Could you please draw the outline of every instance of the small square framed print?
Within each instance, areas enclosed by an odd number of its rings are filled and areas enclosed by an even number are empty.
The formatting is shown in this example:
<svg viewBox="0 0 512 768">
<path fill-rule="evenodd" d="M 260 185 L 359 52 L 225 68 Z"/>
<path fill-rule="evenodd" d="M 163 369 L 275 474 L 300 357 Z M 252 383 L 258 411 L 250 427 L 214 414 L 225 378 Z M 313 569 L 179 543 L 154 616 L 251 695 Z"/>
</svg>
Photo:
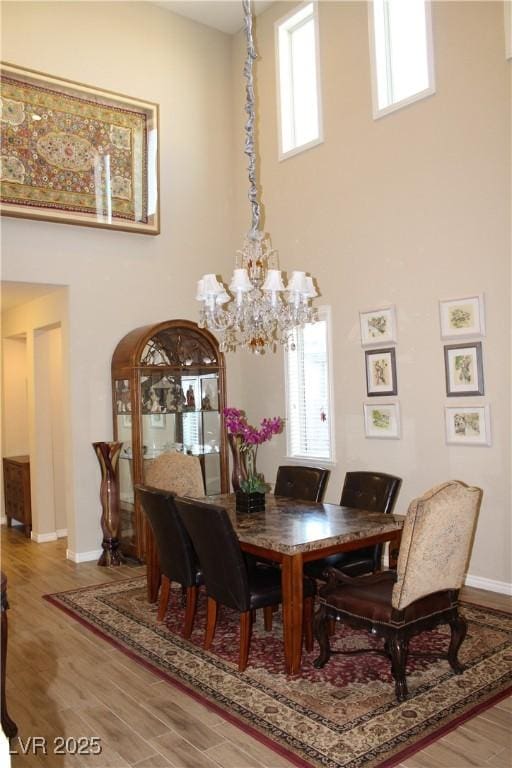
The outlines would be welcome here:
<svg viewBox="0 0 512 768">
<path fill-rule="evenodd" d="M 491 445 L 490 420 L 490 414 L 489 405 L 484 406 L 449 406 L 445 407 L 446 442 L 449 444 L 472 445 Z"/>
<path fill-rule="evenodd" d="M 361 342 L 362 346 L 374 346 L 380 344 L 387 344 L 396 342 L 396 323 L 395 310 L 393 306 L 389 306 L 381 309 L 371 310 L 360 313 Z"/>
<path fill-rule="evenodd" d="M 166 415 L 162 413 L 152 413 L 150 417 L 150 423 L 151 427 L 156 428 L 165 428 L 166 422 Z"/>
<path fill-rule="evenodd" d="M 448 397 L 459 396 L 484 395 L 484 386 L 482 356 L 482 342 L 472 342 L 472 343 L 449 345 L 444 346 L 445 369 L 446 379 L 446 392 Z"/>
<path fill-rule="evenodd" d="M 473 335 L 481 336 L 485 335 L 484 302 L 483 295 L 476 295 L 458 299 L 444 300 L 440 301 L 440 314 L 441 338 L 450 338 Z"/>
<path fill-rule="evenodd" d="M 400 416 L 398 403 L 382 404 L 364 403 L 364 410 L 365 431 L 366 437 L 374 438 L 400 439 Z"/>
<path fill-rule="evenodd" d="M 367 388 L 367 396 L 374 396 L 397 395 L 396 357 L 394 348 L 387 349 L 371 350 L 365 351 L 366 376 Z"/>
</svg>

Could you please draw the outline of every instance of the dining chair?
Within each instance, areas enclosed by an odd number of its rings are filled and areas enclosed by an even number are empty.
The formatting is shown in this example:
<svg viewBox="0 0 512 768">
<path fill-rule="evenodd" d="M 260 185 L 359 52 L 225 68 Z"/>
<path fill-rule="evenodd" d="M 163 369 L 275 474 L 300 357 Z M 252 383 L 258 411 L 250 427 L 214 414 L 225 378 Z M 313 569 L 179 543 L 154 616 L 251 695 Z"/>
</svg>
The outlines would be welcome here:
<svg viewBox="0 0 512 768">
<path fill-rule="evenodd" d="M 181 496 L 201 497 L 205 495 L 204 482 L 200 461 L 198 457 L 175 451 L 162 453 L 154 459 L 145 461 L 144 483 L 151 487 L 169 491 Z M 151 528 L 146 528 L 145 537 L 145 543 L 149 598 L 152 603 L 156 600 L 161 581 L 161 574 L 158 562 L 158 556 Z"/>
<path fill-rule="evenodd" d="M 291 465 L 283 465 L 278 467 L 274 491 L 274 495 L 317 502 L 321 502 L 324 496 L 326 487 L 330 472 L 326 469 L 318 467 L 301 466 Z"/>
<path fill-rule="evenodd" d="M 458 593 L 463 584 L 482 496 L 482 489 L 457 481 L 449 481 L 432 489 L 411 502 L 404 523 L 396 573 L 390 570 L 369 575 L 351 578 L 334 568 L 329 569 L 327 584 L 320 589 L 319 605 L 314 622 L 315 635 L 320 644 L 320 654 L 313 665 L 321 669 L 328 661 L 331 654 L 345 652 L 330 650 L 329 625 L 334 619 L 351 627 L 365 629 L 373 635 L 385 639 L 382 653 L 390 659 L 396 697 L 400 701 L 407 697 L 406 668 L 409 639 L 422 632 L 435 629 L 439 624 L 449 624 L 451 633 L 447 656 L 451 669 L 458 675 L 464 670 L 458 659 L 458 652 L 467 632 L 466 620 L 458 611 Z"/>
<path fill-rule="evenodd" d="M 196 554 L 189 535 L 181 520 L 174 502 L 175 493 L 139 484 L 134 487 L 139 501 L 152 529 L 158 554 L 162 580 L 157 619 L 162 622 L 166 614 L 173 582 L 180 584 L 186 595 L 186 603 L 183 636 L 188 639 L 192 632 L 197 602 L 198 589 L 203 582 L 203 575 L 198 563 Z"/>
<path fill-rule="evenodd" d="M 265 624 L 273 606 L 282 603 L 281 572 L 277 567 L 256 564 L 248 569 L 239 542 L 227 511 L 222 507 L 190 499 L 176 498 L 175 502 L 182 521 L 190 536 L 202 567 L 207 597 L 207 623 L 204 647 L 210 649 L 215 633 L 219 605 L 225 605 L 240 613 L 240 640 L 238 669 L 241 673 L 247 667 L 252 628 L 253 612 L 259 608 L 265 608 Z M 303 622 L 306 648 L 311 651 L 313 646 L 312 625 L 313 603 L 316 585 L 313 580 L 304 578 L 304 615 Z"/>
<path fill-rule="evenodd" d="M 391 513 L 394 509 L 402 481 L 399 477 L 385 473 L 362 471 L 346 472 L 346 474 L 339 505 L 372 512 Z M 382 543 L 377 545 L 340 553 L 305 564 L 304 569 L 309 576 L 320 579 L 324 579 L 323 574 L 328 567 L 335 567 L 351 577 L 380 570 L 382 555 Z"/>
<path fill-rule="evenodd" d="M 204 482 L 200 462 L 198 457 L 175 451 L 163 453 L 148 463 L 144 476 L 145 484 L 155 488 L 172 491 L 179 496 L 185 496 L 200 497 L 205 495 Z"/>
</svg>

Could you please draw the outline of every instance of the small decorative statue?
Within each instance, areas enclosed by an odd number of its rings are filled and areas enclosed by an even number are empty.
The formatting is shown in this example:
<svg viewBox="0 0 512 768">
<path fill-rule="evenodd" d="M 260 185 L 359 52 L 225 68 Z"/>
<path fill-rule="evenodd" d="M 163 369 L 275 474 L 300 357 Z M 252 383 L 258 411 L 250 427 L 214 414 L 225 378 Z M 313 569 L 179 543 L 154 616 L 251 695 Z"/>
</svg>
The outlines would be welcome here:
<svg viewBox="0 0 512 768">
<path fill-rule="evenodd" d="M 207 411 L 208 410 L 212 410 L 210 398 L 207 392 L 202 399 L 201 405 L 203 410 Z"/>
<path fill-rule="evenodd" d="M 194 390 L 192 386 L 192 384 L 190 384 L 187 390 L 186 397 L 186 401 L 187 409 L 191 410 L 195 410 L 195 395 Z"/>
</svg>

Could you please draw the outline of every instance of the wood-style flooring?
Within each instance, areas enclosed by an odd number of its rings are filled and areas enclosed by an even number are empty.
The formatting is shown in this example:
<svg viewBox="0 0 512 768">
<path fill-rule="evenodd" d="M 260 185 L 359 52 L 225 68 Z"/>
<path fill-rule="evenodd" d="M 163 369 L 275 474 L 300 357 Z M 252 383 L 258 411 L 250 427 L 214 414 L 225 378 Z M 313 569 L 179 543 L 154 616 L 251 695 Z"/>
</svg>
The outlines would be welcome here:
<svg viewBox="0 0 512 768">
<path fill-rule="evenodd" d="M 25 742 L 28 736 L 43 736 L 51 749 L 55 738 L 99 736 L 103 750 L 98 756 L 42 755 L 13 755 L 12 766 L 58 768 L 65 766 L 100 768 L 165 768 L 290 768 L 292 764 L 143 668 L 42 599 L 41 595 L 145 573 L 143 567 L 126 565 L 118 568 L 100 568 L 94 563 L 75 564 L 65 559 L 66 541 L 37 544 L 25 538 L 21 529 L 2 527 L 2 569 L 8 575 L 9 631 L 7 674 L 8 713 L 17 723 L 21 739 Z M 512 764 L 512 698 L 508 698 L 403 762 L 401 768 L 447 768 L 478 767 L 509 768 Z M 463 595 L 472 602 L 512 611 L 512 599 L 497 594 L 466 588 Z M 10 749 L 20 749 L 15 738 Z"/>
</svg>

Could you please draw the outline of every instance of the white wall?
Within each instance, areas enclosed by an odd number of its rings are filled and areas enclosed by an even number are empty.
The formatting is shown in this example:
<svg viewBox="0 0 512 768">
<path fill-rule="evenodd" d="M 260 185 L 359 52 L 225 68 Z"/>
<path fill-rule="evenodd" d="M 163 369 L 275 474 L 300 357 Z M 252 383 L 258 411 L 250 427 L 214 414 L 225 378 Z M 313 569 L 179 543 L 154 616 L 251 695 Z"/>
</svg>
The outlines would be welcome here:
<svg viewBox="0 0 512 768">
<path fill-rule="evenodd" d="M 266 227 L 280 253 L 282 269 L 304 269 L 316 276 L 322 293 L 319 303 L 331 304 L 333 317 L 336 462 L 330 478 L 326 499 L 338 502 L 345 471 L 359 468 L 388 471 L 404 478 L 397 511 L 404 513 L 411 499 L 439 482 L 453 477 L 484 488 L 484 498 L 469 571 L 472 576 L 511 585 L 510 470 L 510 61 L 504 60 L 503 7 L 500 2 L 436 2 L 433 7 L 437 95 L 374 122 L 372 118 L 366 3 L 360 2 L 320 2 L 319 14 L 325 142 L 320 146 L 278 163 L 274 44 L 274 21 L 292 8 L 289 3 L 278 3 L 256 19 L 259 148 Z M 493 441 L 491 447 L 446 446 L 444 431 L 444 406 L 464 401 L 446 397 L 443 356 L 438 317 L 438 300 L 485 293 L 487 333 L 483 341 L 486 396 L 468 401 L 491 404 Z M 362 411 L 366 399 L 364 357 L 359 338 L 358 312 L 395 303 L 398 320 L 398 393 L 404 430 L 400 441 L 365 439 Z M 253 419 L 285 413 L 282 355 L 259 358 L 243 357 L 245 393 L 238 405 L 246 408 Z M 284 436 L 260 448 L 258 462 L 271 481 L 277 465 L 285 460 Z M 243 192 L 246 187 L 240 123 L 236 155 L 240 228 L 247 218 Z M 235 74 L 244 53 L 242 36 L 236 40 Z M 244 91 L 239 86 L 236 98 L 241 105 Z"/>
<path fill-rule="evenodd" d="M 2 6 L 2 58 L 11 63 L 160 103 L 160 164 L 161 236 L 153 237 L 91 228 L 4 218 L 2 229 L 3 280 L 69 285 L 69 338 L 73 341 L 65 354 L 69 368 L 71 415 L 69 458 L 73 473 L 70 504 L 75 513 L 69 531 L 69 548 L 74 553 L 95 552 L 101 543 L 98 464 L 90 443 L 113 438 L 110 392 L 110 359 L 118 340 L 134 327 L 173 318 L 197 319 L 195 287 L 208 262 L 225 271 L 231 267 L 230 224 L 232 184 L 231 58 L 229 37 L 147 3 L 127 2 L 32 3 L 11 1 Z"/>
</svg>

